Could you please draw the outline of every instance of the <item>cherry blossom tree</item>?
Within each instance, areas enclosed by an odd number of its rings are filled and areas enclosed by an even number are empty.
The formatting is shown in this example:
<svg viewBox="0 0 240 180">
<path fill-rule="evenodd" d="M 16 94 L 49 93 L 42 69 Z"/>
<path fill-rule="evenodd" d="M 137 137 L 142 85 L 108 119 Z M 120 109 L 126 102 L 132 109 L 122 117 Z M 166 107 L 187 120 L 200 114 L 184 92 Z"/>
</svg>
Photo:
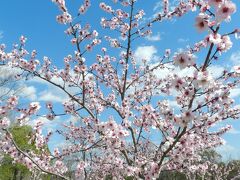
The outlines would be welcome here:
<svg viewBox="0 0 240 180">
<path fill-rule="evenodd" d="M 106 13 L 106 17 L 100 19 L 100 24 L 106 33 L 101 34 L 96 30 L 92 29 L 89 23 L 78 23 L 90 7 L 90 0 L 84 0 L 75 16 L 69 12 L 64 0 L 52 0 L 58 7 L 61 14 L 56 17 L 57 22 L 66 26 L 66 35 L 70 37 L 71 44 L 75 47 L 75 51 L 64 58 L 64 68 L 60 69 L 52 64 L 50 58 L 45 56 L 42 61 L 37 60 L 37 51 L 28 52 L 25 48 L 27 37 L 21 36 L 19 45 L 15 45 L 11 51 L 7 52 L 3 44 L 0 48 L 0 64 L 20 69 L 24 71 L 18 78 L 25 74 L 31 75 L 49 83 L 64 92 L 69 98 L 62 104 L 64 111 L 63 113 L 50 102 L 46 102 L 46 114 L 41 115 L 52 121 L 59 116 L 74 116 L 78 122 L 65 122 L 63 128 L 46 134 L 42 133 L 43 122 L 39 121 L 34 127 L 34 137 L 30 140 L 43 152 L 39 155 L 33 152 L 21 150 L 14 141 L 8 129 L 10 120 L 4 115 L 11 111 L 17 111 L 16 119 L 23 125 L 27 119 L 34 118 L 40 108 L 40 102 L 31 102 L 28 107 L 18 108 L 18 97 L 13 96 L 1 104 L 0 111 L 1 115 L 0 126 L 3 131 L 4 140 L 0 144 L 1 151 L 9 155 L 17 162 L 24 164 L 31 170 L 37 169 L 45 173 L 55 175 L 64 179 L 69 179 L 65 174 L 69 170 L 63 161 L 72 155 L 79 154 L 75 160 L 77 164 L 73 170 L 77 179 L 103 179 L 107 177 L 115 179 L 122 179 L 129 177 L 136 179 L 151 179 L 158 178 L 162 171 L 196 172 L 203 175 L 208 169 L 208 163 L 201 163 L 200 152 L 220 145 L 224 143 L 221 137 L 224 133 L 231 129 L 230 125 L 218 130 L 211 129 L 215 124 L 229 119 L 238 119 L 240 111 L 239 107 L 230 96 L 230 91 L 239 86 L 240 66 L 236 66 L 225 70 L 218 77 L 214 77 L 209 70 L 213 63 L 217 63 L 216 59 L 221 60 L 220 55 L 228 51 L 233 44 L 230 38 L 239 38 L 240 29 L 236 28 L 229 32 L 221 32 L 220 29 L 224 22 L 231 23 L 231 15 L 236 12 L 236 4 L 229 0 L 181 0 L 175 7 L 170 7 L 168 0 L 162 0 L 162 11 L 150 19 L 144 19 L 144 10 L 135 8 L 142 5 L 142 0 L 117 0 L 102 2 L 98 6 Z M 134 55 L 133 46 L 138 40 L 150 35 L 153 25 L 165 21 L 181 18 L 187 13 L 192 13 L 196 16 L 195 26 L 198 31 L 208 34 L 201 40 L 180 51 L 172 53 L 170 49 L 165 50 L 155 64 L 144 58 L 139 61 Z M 44 149 L 54 132 L 63 136 L 70 145 L 55 149 L 51 154 Z M 102 46 L 101 51 L 93 55 L 93 48 L 100 45 L 107 41 L 109 47 Z M 204 59 L 198 59 L 199 53 L 206 53 Z M 174 108 L 171 104 L 173 99 L 176 103 L 178 108 Z M 88 53 L 95 57 L 95 62 L 88 57 Z M 120 42 L 119 37 L 126 40 Z M 110 36 L 108 31 L 113 31 Z M 116 56 L 116 50 L 120 56 Z M 180 73 L 185 71 L 189 73 Z"/>
</svg>

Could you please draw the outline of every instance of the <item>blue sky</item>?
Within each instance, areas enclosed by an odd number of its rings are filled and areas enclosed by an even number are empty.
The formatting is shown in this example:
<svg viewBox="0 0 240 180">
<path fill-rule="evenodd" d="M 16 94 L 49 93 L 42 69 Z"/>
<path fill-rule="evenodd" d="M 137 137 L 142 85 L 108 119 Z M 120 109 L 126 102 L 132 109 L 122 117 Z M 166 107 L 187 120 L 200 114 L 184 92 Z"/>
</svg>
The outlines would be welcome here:
<svg viewBox="0 0 240 180">
<path fill-rule="evenodd" d="M 43 56 L 47 56 L 51 58 L 55 64 L 61 67 L 63 57 L 72 53 L 74 49 L 71 45 L 70 40 L 64 33 L 66 26 L 61 25 L 56 22 L 56 15 L 60 14 L 58 8 L 49 0 L 25 0 L 23 1 L 15 0 L 0 1 L 0 42 L 3 42 L 10 48 L 13 43 L 18 42 L 19 37 L 23 35 L 28 38 L 27 45 L 27 49 L 30 50 L 36 49 L 38 53 L 38 58 L 41 60 Z M 188 44 L 192 45 L 194 43 L 204 38 L 206 34 L 202 33 L 198 33 L 194 27 L 194 13 L 190 13 L 182 18 L 178 18 L 170 21 L 159 23 L 154 25 L 152 38 L 139 40 L 134 43 L 133 49 L 135 50 L 140 47 L 150 46 L 155 48 L 155 55 L 153 52 L 151 57 L 160 54 L 162 55 L 166 48 L 170 48 L 174 52 L 181 48 L 185 48 Z M 230 156 L 234 158 L 240 158 L 240 121 L 229 121 L 234 126 L 234 130 L 224 136 L 227 143 L 224 147 L 220 148 L 220 152 L 226 157 Z M 91 23 L 93 29 L 96 28 L 100 34 L 107 35 L 106 33 L 113 35 L 111 31 L 102 31 L 99 24 L 100 20 L 97 18 L 107 15 L 99 9 L 99 3 L 94 2 L 84 18 L 79 20 L 85 24 L 87 21 Z M 217 63 L 219 68 L 230 66 L 238 61 L 239 61 L 240 51 L 240 42 L 231 37 L 234 44 L 231 50 L 227 53 L 222 55 Z M 150 18 L 155 13 L 161 9 L 156 7 L 159 0 L 139 0 L 139 9 L 144 7 L 146 14 L 146 19 Z M 240 14 L 238 10 L 232 18 L 231 23 L 224 23 L 224 27 L 219 32 L 228 32 L 237 27 L 240 27 Z M 35 100 L 44 100 L 43 95 L 51 88 L 45 84 L 38 84 L 35 91 L 36 95 Z M 79 0 L 65 0 L 68 8 L 72 14 L 77 14 L 78 7 L 83 2 Z M 93 52 L 94 56 L 88 55 L 89 59 L 94 62 L 95 56 L 95 52 L 99 50 L 97 47 Z M 235 2 L 240 9 L 240 2 L 236 0 Z M 206 56 L 203 54 L 199 54 L 199 58 Z M 32 83 L 29 87 L 37 84 L 32 82 Z M 238 99 L 240 93 L 236 92 Z"/>
</svg>

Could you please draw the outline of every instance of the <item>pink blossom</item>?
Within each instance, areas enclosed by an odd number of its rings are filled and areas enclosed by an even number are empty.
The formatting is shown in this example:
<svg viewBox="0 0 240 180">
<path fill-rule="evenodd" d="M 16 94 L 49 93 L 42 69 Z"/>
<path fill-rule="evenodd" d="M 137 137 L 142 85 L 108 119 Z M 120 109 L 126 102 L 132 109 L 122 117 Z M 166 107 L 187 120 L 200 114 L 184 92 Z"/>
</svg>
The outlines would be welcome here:
<svg viewBox="0 0 240 180">
<path fill-rule="evenodd" d="M 209 43 L 210 42 L 217 45 L 222 42 L 221 35 L 217 33 L 218 34 L 212 34 L 214 33 L 210 34 L 208 38 L 209 39 Z"/>
<path fill-rule="evenodd" d="M 234 13 L 236 12 L 236 6 L 233 2 L 226 0 L 228 1 L 224 1 L 221 5 L 217 7 L 216 14 L 216 19 L 220 22 L 224 20 L 230 20 L 230 16 Z"/>
<path fill-rule="evenodd" d="M 0 127 L 3 128 L 7 128 L 10 124 L 10 122 L 8 118 L 6 117 L 2 117 L 4 118 L 0 119 Z"/>
<path fill-rule="evenodd" d="M 209 5 L 216 7 L 218 7 L 222 4 L 224 0 L 208 0 Z"/>
<path fill-rule="evenodd" d="M 223 36 L 222 39 L 221 43 L 218 44 L 218 49 L 222 52 L 224 52 L 228 50 L 232 47 L 232 43 L 229 36 Z"/>
<path fill-rule="evenodd" d="M 195 56 L 192 54 L 188 52 L 182 52 L 180 53 L 175 53 L 174 58 L 173 56 L 174 64 L 179 67 L 181 68 L 179 69 L 183 69 L 187 67 L 191 66 L 195 64 Z"/>
<path fill-rule="evenodd" d="M 240 74 L 240 66 L 234 66 L 233 68 L 236 73 Z"/>
<path fill-rule="evenodd" d="M 201 13 L 196 17 L 196 21 L 195 25 L 198 31 L 201 32 L 207 29 L 208 27 L 208 17 L 209 19 L 208 15 Z"/>
<path fill-rule="evenodd" d="M 240 29 L 235 29 L 235 37 L 236 39 L 240 39 Z"/>
<path fill-rule="evenodd" d="M 208 84 L 213 80 L 210 74 L 208 73 L 210 72 L 205 71 L 203 72 L 197 72 L 196 77 L 196 82 L 195 80 L 196 85 L 203 88 L 207 88 Z"/>
<path fill-rule="evenodd" d="M 62 24 L 66 24 L 72 22 L 72 18 L 70 14 L 68 12 L 64 12 L 63 14 L 56 17 L 57 21 Z"/>
<path fill-rule="evenodd" d="M 27 40 L 27 38 L 23 36 L 21 36 L 20 39 L 21 44 L 25 44 Z"/>
</svg>

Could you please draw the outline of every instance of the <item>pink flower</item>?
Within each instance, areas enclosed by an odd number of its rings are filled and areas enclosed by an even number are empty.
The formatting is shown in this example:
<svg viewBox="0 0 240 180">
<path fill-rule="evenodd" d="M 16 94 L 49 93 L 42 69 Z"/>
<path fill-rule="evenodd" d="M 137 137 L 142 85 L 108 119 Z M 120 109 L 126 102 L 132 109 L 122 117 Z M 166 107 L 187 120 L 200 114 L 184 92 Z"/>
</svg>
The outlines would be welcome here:
<svg viewBox="0 0 240 180">
<path fill-rule="evenodd" d="M 185 111 L 182 115 L 182 119 L 184 119 L 186 123 L 187 123 L 193 120 L 194 118 L 194 113 L 193 113 L 190 111 Z"/>
<path fill-rule="evenodd" d="M 53 120 L 55 117 L 55 115 L 51 113 L 49 114 L 47 114 L 46 117 L 48 120 Z"/>
<path fill-rule="evenodd" d="M 31 160 L 27 157 L 25 157 L 24 160 L 26 165 L 28 169 L 32 169 L 33 168 L 33 164 Z"/>
<path fill-rule="evenodd" d="M 145 14 L 144 10 L 140 10 L 135 16 L 136 19 L 138 20 L 142 19 L 142 18 Z"/>
<path fill-rule="evenodd" d="M 199 32 L 201 32 L 207 29 L 208 27 L 208 17 L 209 19 L 208 15 L 201 13 L 196 17 L 196 21 L 195 26 Z"/>
<path fill-rule="evenodd" d="M 240 74 L 240 66 L 234 66 L 233 68 L 236 73 Z"/>
<path fill-rule="evenodd" d="M 232 18 L 230 17 L 231 15 L 232 14 L 236 12 L 236 5 L 230 1 L 224 1 L 224 3 L 223 3 L 217 8 L 216 13 L 216 17 L 217 21 L 221 22 L 221 21 L 225 20 L 229 20 Z"/>
<path fill-rule="evenodd" d="M 72 44 L 76 44 L 77 42 L 77 38 L 72 38 L 71 41 Z"/>
<path fill-rule="evenodd" d="M 221 43 L 218 44 L 218 49 L 222 52 L 224 52 L 228 50 L 232 47 L 232 43 L 229 36 L 223 36 L 222 39 Z"/>
<path fill-rule="evenodd" d="M 217 45 L 218 44 L 222 42 L 221 35 L 217 33 L 218 34 L 210 34 L 208 38 L 209 42 Z"/>
<path fill-rule="evenodd" d="M 196 78 L 195 84 L 199 87 L 205 88 L 210 84 L 211 83 L 209 82 L 213 80 L 209 73 L 206 71 L 202 72 L 202 71 L 198 72 L 197 72 L 196 76 L 195 74 Z"/>
<path fill-rule="evenodd" d="M 222 4 L 223 0 L 210 0 L 208 1 L 209 5 L 216 7 L 220 6 Z"/>
<path fill-rule="evenodd" d="M 182 52 L 180 53 L 176 53 L 173 58 L 174 62 L 175 65 L 179 67 L 181 68 L 179 69 L 183 69 L 189 66 L 191 66 L 195 64 L 195 56 L 192 54 L 188 52 Z"/>
<path fill-rule="evenodd" d="M 27 38 L 22 35 L 20 38 L 20 40 L 21 44 L 25 44 L 27 39 Z"/>
<path fill-rule="evenodd" d="M 98 36 L 98 32 L 95 30 L 93 30 L 92 34 L 95 38 L 96 37 Z"/>
<path fill-rule="evenodd" d="M 8 103 L 10 107 L 13 107 L 17 105 L 18 103 L 18 97 L 16 96 L 12 96 L 8 99 Z"/>
<path fill-rule="evenodd" d="M 53 107 L 52 103 L 51 102 L 47 102 L 46 104 L 46 108 L 51 110 Z"/>
<path fill-rule="evenodd" d="M 40 108 L 41 107 L 39 103 L 40 102 L 32 102 L 31 104 L 30 102 L 29 109 L 29 115 L 35 114 Z"/>
<path fill-rule="evenodd" d="M 75 175 L 78 179 L 80 177 L 84 177 L 84 168 L 86 167 L 86 163 L 84 161 L 80 161 L 77 166 L 76 173 L 75 171 Z"/>
<path fill-rule="evenodd" d="M 166 49 L 165 52 L 165 57 L 169 58 L 167 57 L 169 57 L 171 53 L 171 49 Z"/>
<path fill-rule="evenodd" d="M 104 47 L 100 50 L 104 53 L 106 53 L 107 49 Z"/>
<path fill-rule="evenodd" d="M 82 5 L 79 9 L 79 13 L 82 14 L 84 14 L 86 10 L 86 8 Z"/>
<path fill-rule="evenodd" d="M 92 49 L 92 47 L 89 43 L 86 47 L 87 52 L 88 51 L 91 51 Z"/>
<path fill-rule="evenodd" d="M 236 39 L 240 39 L 240 29 L 235 29 L 235 37 Z"/>
<path fill-rule="evenodd" d="M 10 124 L 10 122 L 8 118 L 4 117 L 0 120 L 0 127 L 3 128 L 7 128 Z"/>
<path fill-rule="evenodd" d="M 62 15 L 58 15 L 56 18 L 58 22 L 62 24 L 66 24 L 72 22 L 72 18 L 70 14 L 68 12 L 64 12 Z"/>
</svg>

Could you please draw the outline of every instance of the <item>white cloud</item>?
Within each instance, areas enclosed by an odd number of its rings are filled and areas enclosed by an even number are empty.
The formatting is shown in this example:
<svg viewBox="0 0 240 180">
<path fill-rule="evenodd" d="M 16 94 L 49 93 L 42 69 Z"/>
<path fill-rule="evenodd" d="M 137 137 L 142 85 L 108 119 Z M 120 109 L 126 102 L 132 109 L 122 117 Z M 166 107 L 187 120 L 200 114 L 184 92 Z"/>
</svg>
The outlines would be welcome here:
<svg viewBox="0 0 240 180">
<path fill-rule="evenodd" d="M 224 70 L 224 68 L 220 66 L 216 65 L 212 65 L 214 66 L 210 66 L 208 69 L 209 73 L 213 76 L 212 77 L 216 78 L 222 75 L 222 74 Z"/>
<path fill-rule="evenodd" d="M 176 74 L 181 77 L 192 76 L 193 76 L 195 69 L 194 67 L 191 67 L 183 69 L 182 70 L 177 67 L 176 67 L 173 65 L 166 65 L 164 66 L 168 68 L 159 69 L 155 71 L 154 70 L 155 75 L 159 78 L 163 78 L 167 76 L 168 75 L 172 74 Z M 224 70 L 224 68 L 220 66 L 212 65 L 214 66 L 209 67 L 208 70 L 210 74 L 211 74 L 213 78 L 217 78 L 217 77 L 221 76 Z M 150 65 L 150 68 L 152 68 L 157 65 L 157 63 Z M 234 93 L 236 93 L 235 91 Z"/>
<path fill-rule="evenodd" d="M 178 41 L 180 43 L 185 43 L 189 41 L 188 37 L 187 39 L 183 38 L 179 38 Z"/>
<path fill-rule="evenodd" d="M 193 74 L 195 69 L 192 67 L 187 68 L 183 69 L 182 70 L 177 67 L 173 65 L 166 65 L 164 66 L 168 68 L 158 69 L 158 70 L 154 72 L 157 77 L 159 78 L 163 78 L 167 76 L 168 75 L 172 74 L 176 74 L 181 77 L 190 76 Z M 154 64 L 153 67 L 157 65 L 158 64 Z"/>
<path fill-rule="evenodd" d="M 51 102 L 60 102 L 60 103 L 64 102 L 67 98 L 67 96 L 59 90 L 55 88 L 52 88 L 55 90 L 49 91 L 44 91 L 40 93 L 39 92 L 39 96 L 38 100 L 42 101 Z"/>
<path fill-rule="evenodd" d="M 26 124 L 32 126 L 32 127 L 36 126 L 38 122 L 40 122 L 44 124 L 45 125 L 52 124 L 50 123 L 54 121 L 50 121 L 46 118 L 44 117 L 40 117 L 32 120 L 28 120 L 30 121 L 26 122 Z"/>
<path fill-rule="evenodd" d="M 60 142 L 57 140 L 55 141 L 54 139 L 51 141 L 50 142 L 54 148 L 63 149 L 67 147 L 74 145 L 73 144 L 71 141 L 63 140 Z"/>
<path fill-rule="evenodd" d="M 153 46 L 140 46 L 138 47 L 137 48 L 134 54 L 134 55 L 138 64 L 142 64 L 142 60 L 144 59 L 148 62 L 154 59 L 155 58 L 157 57 L 153 55 L 157 53 L 157 49 Z"/>
<path fill-rule="evenodd" d="M 161 36 L 159 32 L 155 35 L 150 35 L 145 38 L 149 41 L 160 41 L 161 40 Z"/>
<path fill-rule="evenodd" d="M 0 89 L 0 99 L 3 100 L 1 99 L 7 95 L 12 95 L 14 93 L 13 90 L 9 89 L 11 88 L 5 87 L 2 86 Z"/>
<path fill-rule="evenodd" d="M 154 71 L 154 74 L 159 78 L 164 78 L 169 75 L 170 75 L 172 71 L 170 70 L 173 70 L 175 67 L 172 65 L 164 65 L 168 68 L 160 68 Z M 158 65 L 158 63 L 154 63 L 156 64 L 153 64 L 149 67 L 152 68 Z"/>
<path fill-rule="evenodd" d="M 240 51 L 235 51 L 237 52 L 232 53 L 230 57 L 230 61 L 235 65 L 239 65 L 240 63 Z"/>
<path fill-rule="evenodd" d="M 20 91 L 19 95 L 23 97 L 27 98 L 33 101 L 36 100 L 37 96 L 36 95 L 37 91 L 36 93 L 36 88 L 33 86 L 24 86 Z"/>
<path fill-rule="evenodd" d="M 235 98 L 240 96 L 240 88 L 238 88 L 230 90 L 230 96 L 231 98 Z"/>
<path fill-rule="evenodd" d="M 41 122 L 43 125 L 44 130 L 46 127 L 47 131 L 52 131 L 56 129 L 56 126 L 61 124 L 61 119 L 58 115 L 56 118 L 55 116 L 55 119 L 51 121 L 49 120 L 45 117 L 41 117 L 31 120 L 33 119 L 28 120 L 26 123 L 26 125 L 28 125 L 32 127 L 36 126 L 38 122 Z"/>
<path fill-rule="evenodd" d="M 14 77 L 18 74 L 22 72 L 21 70 L 17 68 L 13 68 L 6 65 L 7 66 L 1 66 L 0 69 L 1 78 L 0 76 L 1 81 L 4 80 L 4 81 L 7 80 L 7 82 L 1 86 L 0 95 L 13 95 L 13 94 L 32 100 L 32 101 L 36 99 L 36 90 L 34 86 L 29 86 L 21 79 L 18 80 Z"/>
<path fill-rule="evenodd" d="M 36 77 L 32 78 L 29 82 L 32 82 L 41 83 L 39 84 L 54 86 L 52 85 L 48 82 L 47 81 L 42 79 L 38 77 Z M 59 85 L 63 85 L 64 83 L 62 79 L 60 78 L 54 77 L 50 80 L 53 82 Z"/>
<path fill-rule="evenodd" d="M 46 86 L 45 90 L 41 92 L 38 93 L 38 100 L 43 101 L 59 102 L 61 103 L 67 100 L 68 99 L 68 95 L 61 89 L 50 83 L 37 77 L 34 77 L 34 78 L 30 80 L 30 82 L 35 83 L 42 84 L 40 85 Z M 75 94 L 80 91 L 79 88 L 75 87 L 69 87 L 67 82 L 65 85 L 65 90 L 74 95 Z M 53 82 L 59 85 L 63 86 L 64 83 L 62 79 L 60 78 L 54 77 L 50 80 Z M 73 72 L 69 73 L 73 76 Z"/>
<path fill-rule="evenodd" d="M 162 5 L 162 1 L 160 1 L 156 3 L 153 9 L 153 11 L 155 11 L 159 9 Z"/>
<path fill-rule="evenodd" d="M 9 66 L 0 66 L 0 71 L 1 75 L 0 78 L 3 79 L 10 79 L 17 75 L 18 74 L 22 72 L 19 68 L 13 68 Z"/>
</svg>

